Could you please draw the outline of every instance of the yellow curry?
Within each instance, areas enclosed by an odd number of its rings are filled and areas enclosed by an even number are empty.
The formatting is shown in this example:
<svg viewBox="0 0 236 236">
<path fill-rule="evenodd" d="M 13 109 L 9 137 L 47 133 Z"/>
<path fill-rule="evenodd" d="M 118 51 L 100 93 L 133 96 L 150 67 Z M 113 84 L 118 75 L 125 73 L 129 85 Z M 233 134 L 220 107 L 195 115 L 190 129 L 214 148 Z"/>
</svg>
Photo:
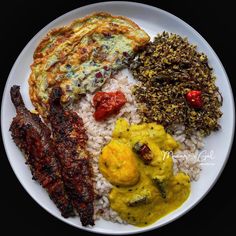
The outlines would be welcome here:
<svg viewBox="0 0 236 236">
<path fill-rule="evenodd" d="M 167 134 L 162 126 L 154 123 L 130 124 L 122 118 L 117 120 L 115 128 L 113 132 L 113 140 L 103 148 L 99 161 L 99 166 L 101 173 L 114 185 L 109 196 L 110 204 L 112 209 L 119 213 L 120 217 L 129 223 L 138 226 L 145 226 L 152 223 L 181 206 L 188 197 L 190 193 L 190 180 L 189 176 L 181 172 L 173 175 L 173 162 L 171 157 L 167 152 L 177 150 L 178 145 L 171 135 Z"/>
</svg>

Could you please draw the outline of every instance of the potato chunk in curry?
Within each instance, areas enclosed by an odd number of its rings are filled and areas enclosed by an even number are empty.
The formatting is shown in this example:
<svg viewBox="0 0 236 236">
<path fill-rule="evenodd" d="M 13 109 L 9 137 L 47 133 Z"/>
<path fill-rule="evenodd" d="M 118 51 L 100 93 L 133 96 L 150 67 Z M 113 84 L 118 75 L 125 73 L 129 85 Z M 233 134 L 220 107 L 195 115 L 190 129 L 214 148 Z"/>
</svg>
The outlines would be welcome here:
<svg viewBox="0 0 236 236">
<path fill-rule="evenodd" d="M 158 125 L 155 123 L 149 123 L 135 124 L 129 125 L 129 124 L 125 119 L 121 118 L 117 120 L 115 128 L 112 135 L 114 139 L 124 140 L 128 140 L 133 146 L 137 141 L 143 140 L 147 140 L 152 141 L 158 145 L 160 149 L 166 150 L 169 151 L 174 150 L 178 148 L 178 144 L 171 135 L 170 135 L 166 133 L 164 128 L 162 125 Z"/>
<path fill-rule="evenodd" d="M 103 148 L 102 153 L 99 160 L 99 168 L 102 174 L 114 185 L 129 186 L 133 185 L 137 183 L 139 179 L 139 171 L 137 165 L 137 161 L 135 155 L 130 148 L 126 145 L 115 140 L 112 140 L 110 143 Z"/>
</svg>

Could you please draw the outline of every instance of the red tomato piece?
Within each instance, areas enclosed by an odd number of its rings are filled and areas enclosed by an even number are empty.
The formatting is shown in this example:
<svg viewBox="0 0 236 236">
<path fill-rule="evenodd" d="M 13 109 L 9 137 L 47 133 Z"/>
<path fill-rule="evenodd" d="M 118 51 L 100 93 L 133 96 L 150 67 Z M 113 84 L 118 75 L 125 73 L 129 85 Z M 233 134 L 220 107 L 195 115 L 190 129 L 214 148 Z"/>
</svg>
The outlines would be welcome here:
<svg viewBox="0 0 236 236">
<path fill-rule="evenodd" d="M 94 120 L 101 121 L 114 114 L 117 114 L 120 110 L 121 108 L 126 102 L 127 101 L 125 95 L 120 91 L 116 91 L 114 92 L 97 92 L 93 98 L 93 102 L 95 107 L 94 117 L 96 119 Z"/>
</svg>

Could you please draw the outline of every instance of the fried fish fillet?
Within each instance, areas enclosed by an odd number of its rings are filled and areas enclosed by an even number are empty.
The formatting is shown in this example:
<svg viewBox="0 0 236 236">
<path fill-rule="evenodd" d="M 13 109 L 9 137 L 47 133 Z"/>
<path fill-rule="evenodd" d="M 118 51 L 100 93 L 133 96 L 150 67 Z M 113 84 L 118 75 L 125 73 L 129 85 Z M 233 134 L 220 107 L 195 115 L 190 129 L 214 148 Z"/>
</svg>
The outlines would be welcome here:
<svg viewBox="0 0 236 236">
<path fill-rule="evenodd" d="M 72 203 L 75 209 L 79 214 L 82 225 L 94 225 L 94 221 L 93 217 L 94 213 L 94 208 L 93 204 L 94 198 L 94 190 L 92 178 L 92 168 L 90 162 L 90 158 L 85 148 L 87 139 L 82 119 L 74 112 L 68 109 L 66 111 L 62 106 L 60 100 L 62 93 L 61 89 L 57 87 L 52 90 L 49 103 L 50 103 L 49 120 L 50 121 L 59 159 L 62 166 L 62 174 L 67 193 L 72 200 Z"/>
<path fill-rule="evenodd" d="M 149 42 L 150 38 L 141 28 L 128 18 L 120 16 L 113 16 L 104 12 L 99 12 L 74 21 L 70 25 L 55 29 L 48 33 L 46 37 L 42 40 L 36 49 L 34 55 L 34 61 L 31 67 L 32 72 L 29 79 L 30 95 L 31 100 L 37 110 L 42 116 L 46 117 L 49 109 L 49 97 L 52 87 L 57 86 L 61 88 L 63 92 L 61 99 L 62 104 L 72 103 L 82 95 L 88 92 L 92 93 L 103 85 L 107 79 L 109 79 L 113 73 L 126 66 L 129 61 L 139 49 L 143 47 Z"/>
<path fill-rule="evenodd" d="M 62 180 L 61 171 L 60 165 L 55 156 L 55 146 L 51 137 L 51 133 L 49 129 L 41 120 L 38 115 L 32 113 L 28 110 L 26 108 L 20 93 L 20 86 L 13 86 L 10 92 L 12 101 L 16 109 L 17 113 L 16 117 L 13 120 L 10 127 L 11 134 L 14 141 L 19 148 L 25 155 L 26 160 L 28 165 L 29 165 L 34 179 L 38 181 L 47 191 L 50 197 L 59 209 L 64 217 L 74 216 L 74 213 L 72 205 L 65 191 L 64 184 Z"/>
</svg>

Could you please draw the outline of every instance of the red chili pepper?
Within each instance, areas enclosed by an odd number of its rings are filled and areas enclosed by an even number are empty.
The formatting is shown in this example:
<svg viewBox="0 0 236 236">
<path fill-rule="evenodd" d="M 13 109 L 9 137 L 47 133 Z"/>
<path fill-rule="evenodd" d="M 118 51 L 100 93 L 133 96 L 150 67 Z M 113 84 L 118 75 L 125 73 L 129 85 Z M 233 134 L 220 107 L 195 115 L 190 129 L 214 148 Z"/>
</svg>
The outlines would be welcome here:
<svg viewBox="0 0 236 236">
<path fill-rule="evenodd" d="M 195 108 L 202 108 L 203 104 L 201 96 L 202 92 L 197 90 L 193 90 L 189 91 L 186 95 L 186 99 L 189 104 L 190 105 Z"/>
<path fill-rule="evenodd" d="M 102 78 L 103 76 L 101 72 L 98 72 L 95 74 L 96 78 Z"/>
<path fill-rule="evenodd" d="M 109 70 L 108 66 L 104 66 L 103 69 L 107 71 Z"/>
<path fill-rule="evenodd" d="M 123 56 L 128 57 L 130 55 L 126 52 L 123 52 Z"/>
<path fill-rule="evenodd" d="M 126 102 L 127 101 L 124 94 L 120 91 L 115 91 L 117 92 L 97 92 L 93 98 L 93 101 L 95 108 L 94 118 L 98 121 L 104 120 L 105 119 L 113 114 L 118 113 L 121 108 Z"/>
</svg>

